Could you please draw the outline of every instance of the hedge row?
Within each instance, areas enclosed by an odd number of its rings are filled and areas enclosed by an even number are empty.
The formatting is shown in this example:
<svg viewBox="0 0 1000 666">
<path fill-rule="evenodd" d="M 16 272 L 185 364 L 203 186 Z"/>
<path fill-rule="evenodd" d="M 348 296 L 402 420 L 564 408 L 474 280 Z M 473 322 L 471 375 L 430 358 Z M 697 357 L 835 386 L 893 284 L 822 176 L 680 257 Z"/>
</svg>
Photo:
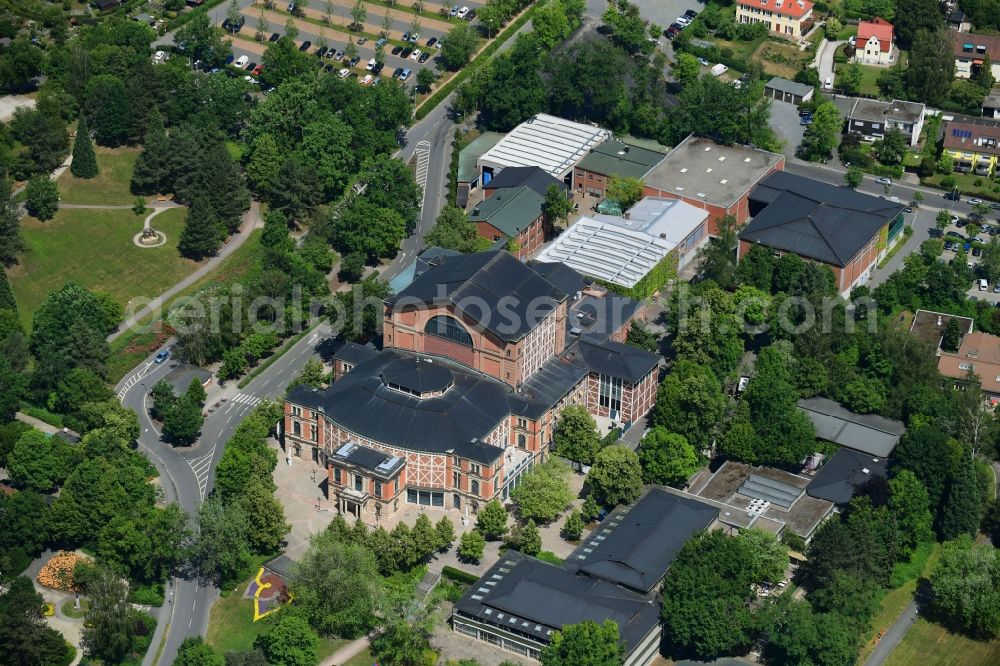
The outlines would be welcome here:
<svg viewBox="0 0 1000 666">
<path fill-rule="evenodd" d="M 442 576 L 456 582 L 467 584 L 473 584 L 479 581 L 479 577 L 475 575 L 459 569 L 446 565 L 442 569 Z"/>
<path fill-rule="evenodd" d="M 415 120 L 421 120 L 425 117 L 441 102 L 446 98 L 477 69 L 485 64 L 500 47 L 504 43 L 514 35 L 533 15 L 535 6 L 533 5 L 524 12 L 504 29 L 474 60 L 461 70 L 450 80 L 424 101 L 416 111 Z"/>
<path fill-rule="evenodd" d="M 167 31 L 172 31 L 184 25 L 195 17 L 198 13 L 204 13 L 226 1 L 227 0 L 207 0 L 202 6 L 182 14 L 166 23 Z"/>
</svg>

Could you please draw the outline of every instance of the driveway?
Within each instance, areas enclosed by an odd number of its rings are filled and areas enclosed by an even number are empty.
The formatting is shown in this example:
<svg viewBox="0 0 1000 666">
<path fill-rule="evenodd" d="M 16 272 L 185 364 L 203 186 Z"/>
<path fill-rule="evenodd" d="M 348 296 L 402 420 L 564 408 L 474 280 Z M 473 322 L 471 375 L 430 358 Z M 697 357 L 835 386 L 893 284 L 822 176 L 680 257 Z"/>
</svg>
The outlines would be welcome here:
<svg viewBox="0 0 1000 666">
<path fill-rule="evenodd" d="M 834 81 L 835 71 L 834 56 L 838 47 L 846 42 L 840 41 L 828 41 L 824 39 L 817 49 L 817 53 L 815 62 L 819 73 L 819 77 L 821 85 L 829 78 L 832 84 Z"/>
</svg>

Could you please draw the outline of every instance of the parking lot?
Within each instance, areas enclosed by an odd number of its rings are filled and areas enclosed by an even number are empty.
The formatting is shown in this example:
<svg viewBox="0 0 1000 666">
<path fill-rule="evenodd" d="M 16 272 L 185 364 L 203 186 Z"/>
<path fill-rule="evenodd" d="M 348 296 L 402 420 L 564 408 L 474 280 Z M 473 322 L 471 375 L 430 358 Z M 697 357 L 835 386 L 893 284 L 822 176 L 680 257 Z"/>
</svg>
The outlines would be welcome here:
<svg viewBox="0 0 1000 666">
<path fill-rule="evenodd" d="M 254 40 L 263 5 L 249 4 L 241 10 L 245 21 L 239 32 L 232 36 L 232 48 L 234 57 L 246 56 L 252 63 L 260 63 L 271 34 L 283 35 L 289 17 L 298 31 L 295 41 L 297 45 L 310 41 L 309 53 L 315 53 L 324 39 L 328 47 L 342 53 L 349 42 L 355 43 L 359 60 L 352 73 L 363 77 L 367 61 L 375 56 L 375 39 L 383 30 L 386 7 L 367 3 L 367 17 L 362 30 L 358 33 L 349 32 L 348 26 L 351 22 L 350 13 L 353 3 L 348 0 L 334 0 L 330 25 L 322 25 L 323 10 L 307 6 L 301 17 L 292 17 L 287 10 L 287 4 L 277 3 L 272 10 L 263 9 L 263 14 L 268 24 L 264 43 Z M 461 23 L 460 18 L 419 16 L 419 38 L 416 44 L 403 43 L 403 35 L 411 30 L 414 13 L 390 8 L 389 42 L 384 46 L 384 69 L 381 76 L 389 76 L 398 68 L 409 68 L 412 73 L 408 80 L 412 85 L 420 68 L 434 67 L 438 49 L 427 45 L 429 38 L 440 40 L 453 26 Z M 392 54 L 394 48 L 407 46 L 432 54 L 424 63 Z M 335 70 L 347 67 L 347 62 L 324 57 L 322 62 Z M 462 5 L 476 10 L 483 5 L 484 1 L 462 2 Z M 432 11 L 441 5 L 428 5 L 425 11 Z M 220 26 L 224 17 L 219 19 Z"/>
</svg>

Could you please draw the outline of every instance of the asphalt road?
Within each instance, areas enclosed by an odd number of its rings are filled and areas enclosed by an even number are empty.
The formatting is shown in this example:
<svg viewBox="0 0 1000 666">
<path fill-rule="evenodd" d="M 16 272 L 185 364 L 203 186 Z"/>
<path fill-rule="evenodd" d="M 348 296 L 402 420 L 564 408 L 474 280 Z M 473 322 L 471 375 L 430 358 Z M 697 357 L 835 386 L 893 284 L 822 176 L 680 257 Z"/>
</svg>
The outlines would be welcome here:
<svg viewBox="0 0 1000 666">
<path fill-rule="evenodd" d="M 325 323 L 303 338 L 263 373 L 241 390 L 234 384 L 210 391 L 212 401 L 198 442 L 192 447 L 176 448 L 162 441 L 158 426 L 150 419 L 145 397 L 154 384 L 168 375 L 177 365 L 171 360 L 159 365 L 153 363 L 154 354 L 136 368 L 134 373 L 122 381 L 117 388 L 120 400 L 139 414 L 140 427 L 139 448 L 153 461 L 160 473 L 167 501 L 175 501 L 194 517 L 202 500 L 212 490 L 215 469 L 228 440 L 242 419 L 263 399 L 280 397 L 308 359 L 318 355 L 318 346 L 330 333 Z M 203 635 L 207 628 L 210 607 L 219 594 L 217 589 L 191 578 L 177 577 L 172 581 L 167 603 L 160 609 L 157 627 L 151 646 L 143 662 L 144 666 L 151 666 L 164 634 L 166 639 L 160 663 L 171 664 L 181 643 L 186 636 Z"/>
</svg>

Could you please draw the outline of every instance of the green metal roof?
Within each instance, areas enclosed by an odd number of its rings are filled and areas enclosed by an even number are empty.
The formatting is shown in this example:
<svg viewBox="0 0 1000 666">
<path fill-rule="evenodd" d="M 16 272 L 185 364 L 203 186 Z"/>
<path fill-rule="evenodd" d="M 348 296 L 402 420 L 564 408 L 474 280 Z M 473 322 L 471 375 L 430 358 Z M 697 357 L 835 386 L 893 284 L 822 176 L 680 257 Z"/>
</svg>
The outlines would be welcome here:
<svg viewBox="0 0 1000 666">
<path fill-rule="evenodd" d="M 523 186 L 515 188 L 500 188 L 490 197 L 481 203 L 477 204 L 469 219 L 474 222 L 487 222 L 509 237 L 515 237 L 541 215 L 544 198 L 529 187 Z"/>
<path fill-rule="evenodd" d="M 592 150 L 579 164 L 578 168 L 608 176 L 634 177 L 641 178 L 654 166 L 664 159 L 668 149 L 654 142 L 642 141 L 629 137 L 609 139 Z"/>
<path fill-rule="evenodd" d="M 457 178 L 457 182 L 470 182 L 478 176 L 476 165 L 477 160 L 504 137 L 504 133 L 492 132 L 484 132 L 460 151 Z"/>
</svg>

